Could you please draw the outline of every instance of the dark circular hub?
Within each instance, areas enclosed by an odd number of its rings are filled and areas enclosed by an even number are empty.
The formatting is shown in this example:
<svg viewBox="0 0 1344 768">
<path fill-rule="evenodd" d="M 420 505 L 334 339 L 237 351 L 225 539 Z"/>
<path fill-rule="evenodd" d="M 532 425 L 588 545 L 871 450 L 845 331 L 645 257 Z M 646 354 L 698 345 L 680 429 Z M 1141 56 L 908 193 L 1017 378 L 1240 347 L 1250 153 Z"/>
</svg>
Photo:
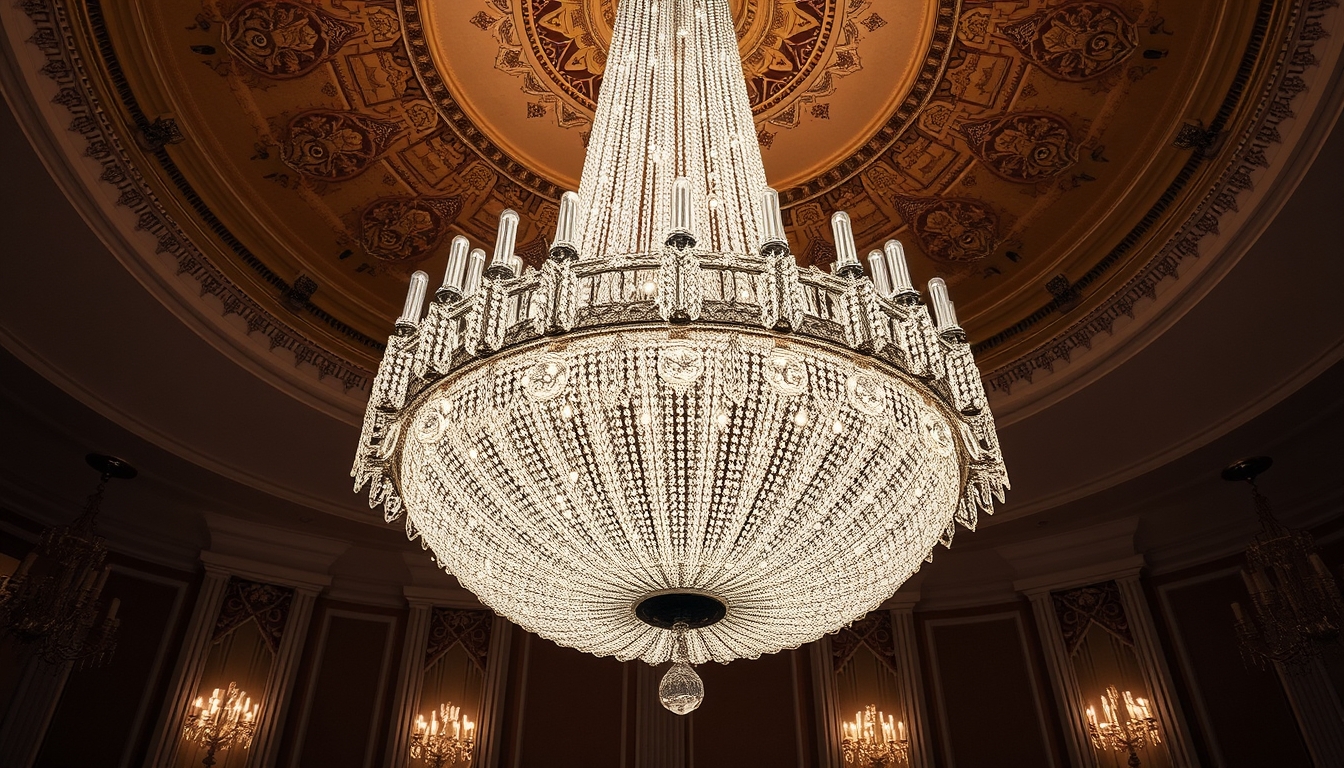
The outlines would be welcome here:
<svg viewBox="0 0 1344 768">
<path fill-rule="evenodd" d="M 86 457 L 86 462 L 101 474 L 115 479 L 133 479 L 137 474 L 137 470 L 124 460 L 111 456 L 90 453 Z"/>
<path fill-rule="evenodd" d="M 670 629 L 677 623 L 685 623 L 691 630 L 711 625 L 721 620 L 726 615 L 726 606 L 716 598 L 704 594 L 689 592 L 668 592 L 647 597 L 638 604 L 635 609 L 636 616 L 646 623 L 659 628 Z"/>
<path fill-rule="evenodd" d="M 1234 463 L 1222 471 L 1222 478 L 1226 481 L 1234 482 L 1241 481 L 1251 481 L 1272 466 L 1272 458 L 1261 456 L 1244 459 Z"/>
</svg>

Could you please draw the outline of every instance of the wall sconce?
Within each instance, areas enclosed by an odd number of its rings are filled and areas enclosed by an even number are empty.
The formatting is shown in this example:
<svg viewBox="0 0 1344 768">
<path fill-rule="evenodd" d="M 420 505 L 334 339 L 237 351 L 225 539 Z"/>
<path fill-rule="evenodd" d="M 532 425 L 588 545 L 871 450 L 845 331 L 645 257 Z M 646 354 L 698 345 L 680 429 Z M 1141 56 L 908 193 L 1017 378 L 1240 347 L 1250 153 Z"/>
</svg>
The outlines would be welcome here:
<svg viewBox="0 0 1344 768">
<path fill-rule="evenodd" d="M 1130 768 L 1139 768 L 1141 763 L 1135 751 L 1151 744 L 1161 744 L 1158 722 L 1152 715 L 1148 702 L 1142 698 L 1134 698 L 1129 690 L 1119 694 L 1114 686 L 1109 686 L 1101 700 L 1105 721 L 1099 721 L 1095 709 L 1090 706 L 1086 708 L 1088 733 L 1095 750 L 1102 751 L 1129 752 L 1127 764 Z M 1123 699 L 1125 720 L 1121 723 L 1119 702 Z"/>
<path fill-rule="evenodd" d="M 189 741 L 198 743 L 208 751 L 201 764 L 208 768 L 216 763 L 215 754 L 235 745 L 244 749 L 250 746 L 257 722 L 260 703 L 255 703 L 231 681 L 225 691 L 216 688 L 208 701 L 199 696 L 194 703 L 195 713 L 188 717 L 183 730 L 184 737 Z"/>
<path fill-rule="evenodd" d="M 867 768 L 885 768 L 907 763 L 909 744 L 903 721 L 895 721 L 893 716 L 886 716 L 873 705 L 868 705 L 863 712 L 856 713 L 855 721 L 842 723 L 842 750 L 846 764 Z"/>
</svg>

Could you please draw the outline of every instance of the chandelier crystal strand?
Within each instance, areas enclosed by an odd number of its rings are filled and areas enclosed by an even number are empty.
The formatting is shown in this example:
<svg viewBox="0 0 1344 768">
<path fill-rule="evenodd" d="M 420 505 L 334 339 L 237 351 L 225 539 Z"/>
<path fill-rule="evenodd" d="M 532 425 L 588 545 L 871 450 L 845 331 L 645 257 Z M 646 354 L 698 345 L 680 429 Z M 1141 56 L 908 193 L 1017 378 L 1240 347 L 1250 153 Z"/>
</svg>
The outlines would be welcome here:
<svg viewBox="0 0 1344 768">
<path fill-rule="evenodd" d="M 554 245 L 543 268 L 521 274 L 512 250 L 517 214 L 505 211 L 491 267 L 480 249 L 471 250 L 459 299 L 446 289 L 420 318 L 424 280 L 417 275 L 375 380 L 352 476 L 390 521 L 407 511 L 407 531 L 484 603 L 530 632 L 596 655 L 689 665 L 759 656 L 816 640 L 881 605 L 960 524 L 971 529 L 1008 486 L 994 424 L 969 346 L 939 282 L 937 325 L 913 288 L 900 244 L 886 243 L 881 289 L 863 275 L 846 213 L 835 216 L 837 245 L 848 255 L 835 273 L 799 269 L 788 247 L 776 192 L 766 188 L 727 0 L 626 0 L 620 4 L 579 194 L 562 197 Z"/>
</svg>

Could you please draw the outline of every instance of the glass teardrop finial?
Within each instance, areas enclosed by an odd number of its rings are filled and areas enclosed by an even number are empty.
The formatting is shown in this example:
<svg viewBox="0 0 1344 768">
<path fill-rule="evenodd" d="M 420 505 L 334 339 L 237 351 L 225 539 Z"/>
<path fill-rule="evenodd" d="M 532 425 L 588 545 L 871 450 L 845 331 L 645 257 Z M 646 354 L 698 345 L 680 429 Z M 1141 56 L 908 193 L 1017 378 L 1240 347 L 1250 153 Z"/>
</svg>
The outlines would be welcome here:
<svg viewBox="0 0 1344 768">
<path fill-rule="evenodd" d="M 659 688 L 660 701 L 666 709 L 679 715 L 686 715 L 698 708 L 704 699 L 704 688 L 702 680 L 691 666 L 683 662 L 675 662 L 662 679 Z"/>
</svg>

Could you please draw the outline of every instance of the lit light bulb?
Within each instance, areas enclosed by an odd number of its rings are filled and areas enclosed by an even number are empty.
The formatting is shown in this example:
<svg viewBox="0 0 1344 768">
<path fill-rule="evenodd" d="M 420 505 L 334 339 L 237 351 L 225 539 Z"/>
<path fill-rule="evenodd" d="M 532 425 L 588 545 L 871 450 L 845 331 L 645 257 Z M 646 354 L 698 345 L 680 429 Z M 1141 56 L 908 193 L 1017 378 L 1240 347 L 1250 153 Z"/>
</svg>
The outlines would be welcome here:
<svg viewBox="0 0 1344 768">
<path fill-rule="evenodd" d="M 702 680 L 690 665 L 683 662 L 676 662 L 669 669 L 660 682 L 659 693 L 661 703 L 668 710 L 679 715 L 686 715 L 698 708 L 703 701 L 704 689 Z"/>
</svg>

